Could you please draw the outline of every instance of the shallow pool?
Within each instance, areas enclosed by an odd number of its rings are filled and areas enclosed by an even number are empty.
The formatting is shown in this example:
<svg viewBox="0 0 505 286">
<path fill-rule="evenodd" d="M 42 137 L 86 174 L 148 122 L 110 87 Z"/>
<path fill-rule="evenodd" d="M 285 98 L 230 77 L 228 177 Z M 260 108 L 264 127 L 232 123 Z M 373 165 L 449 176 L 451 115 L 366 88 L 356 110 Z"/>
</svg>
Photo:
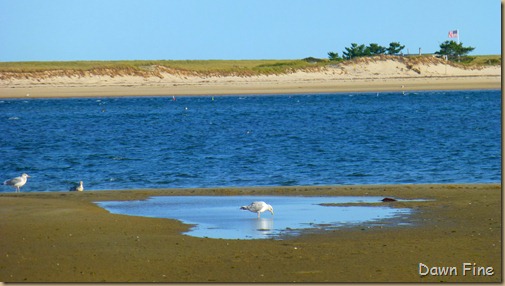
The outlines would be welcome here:
<svg viewBox="0 0 505 286">
<path fill-rule="evenodd" d="M 182 221 L 183 223 L 195 225 L 186 234 L 191 236 L 227 239 L 260 239 L 271 238 L 280 239 L 286 235 L 296 235 L 305 230 L 330 229 L 337 229 L 344 226 L 363 225 L 367 226 L 397 218 L 402 219 L 393 221 L 397 224 L 402 223 L 411 212 L 409 208 L 393 208 L 384 204 L 380 204 L 382 197 L 311 197 L 289 196 L 158 196 L 139 201 L 119 201 L 95 202 L 101 207 L 115 214 L 175 219 Z M 264 201 L 272 205 L 274 209 L 274 215 L 267 212 L 261 214 L 261 218 L 257 218 L 256 213 L 240 210 L 240 206 L 247 205 L 254 201 Z M 333 204 L 324 206 L 320 204 Z M 343 206 L 337 204 L 348 204 Z"/>
</svg>

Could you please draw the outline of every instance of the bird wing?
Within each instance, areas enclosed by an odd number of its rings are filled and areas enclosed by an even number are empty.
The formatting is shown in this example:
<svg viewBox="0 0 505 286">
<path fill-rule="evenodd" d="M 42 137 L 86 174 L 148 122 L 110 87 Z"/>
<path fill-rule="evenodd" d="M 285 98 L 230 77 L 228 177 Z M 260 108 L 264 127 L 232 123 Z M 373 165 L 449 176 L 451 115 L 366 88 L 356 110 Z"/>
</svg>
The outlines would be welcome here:
<svg viewBox="0 0 505 286">
<path fill-rule="evenodd" d="M 266 203 L 262 202 L 254 202 L 252 203 L 251 203 L 249 207 L 250 207 L 249 209 L 254 212 L 257 212 L 262 210 L 266 205 Z"/>
<path fill-rule="evenodd" d="M 7 180 L 3 183 L 6 185 L 15 185 L 20 183 L 24 180 L 23 179 L 22 177 L 15 177 L 15 178 L 8 180 Z"/>
</svg>

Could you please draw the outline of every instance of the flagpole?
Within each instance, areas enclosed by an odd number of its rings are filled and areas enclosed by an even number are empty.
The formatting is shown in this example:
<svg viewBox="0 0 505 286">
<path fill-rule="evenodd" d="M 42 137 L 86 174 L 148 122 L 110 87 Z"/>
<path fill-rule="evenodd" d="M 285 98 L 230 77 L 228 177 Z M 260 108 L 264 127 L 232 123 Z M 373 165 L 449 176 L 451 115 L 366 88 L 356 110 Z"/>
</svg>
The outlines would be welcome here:
<svg viewBox="0 0 505 286">
<path fill-rule="evenodd" d="M 460 41 L 460 34 L 459 29 L 455 30 L 457 31 L 457 43 L 459 47 Z M 460 55 L 458 55 L 458 62 L 460 62 Z"/>
</svg>

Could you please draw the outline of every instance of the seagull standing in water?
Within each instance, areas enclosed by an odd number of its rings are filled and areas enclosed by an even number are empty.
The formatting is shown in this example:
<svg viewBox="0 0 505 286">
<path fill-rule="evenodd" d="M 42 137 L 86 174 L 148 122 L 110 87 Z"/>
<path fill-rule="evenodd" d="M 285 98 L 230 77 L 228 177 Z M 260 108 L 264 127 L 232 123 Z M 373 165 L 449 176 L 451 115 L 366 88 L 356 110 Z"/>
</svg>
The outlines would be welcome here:
<svg viewBox="0 0 505 286">
<path fill-rule="evenodd" d="M 255 201 L 257 202 L 253 202 L 249 205 L 240 207 L 241 210 L 248 210 L 248 211 L 257 213 L 258 217 L 259 219 L 260 217 L 260 213 L 267 211 L 270 211 L 273 216 L 274 214 L 273 207 L 270 205 L 262 201 Z"/>
<path fill-rule="evenodd" d="M 19 177 L 16 177 L 12 179 L 4 181 L 4 183 L 2 184 L 7 185 L 16 188 L 16 192 L 20 192 L 20 188 L 26 184 L 27 180 L 30 176 L 28 174 L 24 173 Z"/>
<path fill-rule="evenodd" d="M 79 184 L 74 186 L 70 188 L 70 191 L 75 191 L 82 192 L 84 189 L 83 185 L 83 181 L 80 181 Z"/>
</svg>

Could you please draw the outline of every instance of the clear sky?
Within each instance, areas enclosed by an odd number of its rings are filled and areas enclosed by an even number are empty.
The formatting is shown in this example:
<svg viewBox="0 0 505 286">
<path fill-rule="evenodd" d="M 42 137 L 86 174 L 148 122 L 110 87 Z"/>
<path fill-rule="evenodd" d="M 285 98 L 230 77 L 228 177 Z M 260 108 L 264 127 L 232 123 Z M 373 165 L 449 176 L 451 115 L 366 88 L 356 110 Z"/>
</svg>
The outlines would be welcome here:
<svg viewBox="0 0 505 286">
<path fill-rule="evenodd" d="M 0 61 L 94 60 L 219 59 L 299 59 L 311 56 L 325 59 L 329 51 L 337 52 L 342 56 L 342 51 L 352 43 L 364 44 L 375 43 L 385 46 L 396 41 L 406 46 L 403 52 L 418 53 L 420 47 L 423 53 L 432 53 L 439 50 L 439 44 L 447 40 L 449 30 L 459 29 L 460 39 L 464 46 L 477 47 L 472 54 L 501 54 L 501 0 L 495 0 L 0 0 Z"/>
</svg>

